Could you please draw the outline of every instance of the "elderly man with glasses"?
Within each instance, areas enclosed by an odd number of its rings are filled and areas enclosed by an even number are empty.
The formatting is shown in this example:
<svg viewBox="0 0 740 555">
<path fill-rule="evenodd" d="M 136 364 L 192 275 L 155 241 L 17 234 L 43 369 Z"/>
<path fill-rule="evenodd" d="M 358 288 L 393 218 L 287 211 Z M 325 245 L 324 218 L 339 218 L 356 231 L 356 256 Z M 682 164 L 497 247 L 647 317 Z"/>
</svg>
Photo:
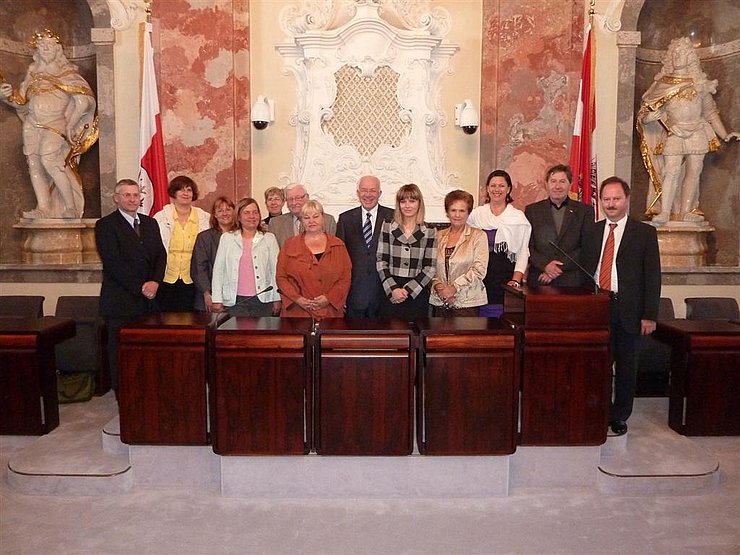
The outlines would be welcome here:
<svg viewBox="0 0 740 555">
<path fill-rule="evenodd" d="M 299 215 L 302 207 L 309 200 L 309 196 L 304 186 L 298 183 L 289 185 L 285 189 L 285 196 L 286 202 L 289 212 L 272 218 L 269 223 L 269 231 L 276 236 L 278 243 L 281 249 L 286 240 L 301 233 L 301 226 Z M 334 236 L 336 233 L 336 222 L 333 216 L 329 214 L 325 214 L 325 232 Z"/>
</svg>

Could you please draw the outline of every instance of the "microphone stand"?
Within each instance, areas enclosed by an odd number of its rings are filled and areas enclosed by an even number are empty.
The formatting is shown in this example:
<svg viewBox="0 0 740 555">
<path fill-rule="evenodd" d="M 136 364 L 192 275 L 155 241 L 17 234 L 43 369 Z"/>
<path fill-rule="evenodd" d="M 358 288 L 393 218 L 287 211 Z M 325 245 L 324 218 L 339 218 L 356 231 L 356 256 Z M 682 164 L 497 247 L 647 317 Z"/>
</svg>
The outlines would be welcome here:
<svg viewBox="0 0 740 555">
<path fill-rule="evenodd" d="M 237 306 L 240 304 L 250 300 L 262 294 L 273 290 L 274 287 L 271 285 L 263 289 L 264 290 L 259 291 L 253 295 L 247 296 L 245 297 L 241 300 L 235 303 L 233 306 Z"/>
<path fill-rule="evenodd" d="M 310 316 L 311 320 L 311 335 L 315 336 L 318 330 L 318 326 L 319 324 L 318 319 L 314 313 L 314 312 L 304 307 L 297 302 L 294 298 L 287 294 L 281 289 L 278 289 L 278 293 L 286 298 L 293 303 Z"/>
<path fill-rule="evenodd" d="M 600 290 L 599 283 L 594 276 L 587 271 L 582 265 L 565 251 L 558 245 L 552 241 L 548 241 L 550 245 L 554 247 L 556 250 L 562 254 L 580 270 L 584 275 L 588 276 L 589 280 L 593 283 L 595 287 L 594 294 L 598 294 Z"/>
</svg>

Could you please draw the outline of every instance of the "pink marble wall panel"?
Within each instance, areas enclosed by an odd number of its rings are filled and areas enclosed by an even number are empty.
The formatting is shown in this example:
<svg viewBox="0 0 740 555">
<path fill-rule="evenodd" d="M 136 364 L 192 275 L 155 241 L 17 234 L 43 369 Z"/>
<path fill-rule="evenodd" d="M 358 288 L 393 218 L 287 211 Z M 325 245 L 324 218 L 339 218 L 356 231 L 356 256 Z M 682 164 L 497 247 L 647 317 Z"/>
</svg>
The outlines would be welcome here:
<svg viewBox="0 0 740 555">
<path fill-rule="evenodd" d="M 247 0 L 199 0 L 193 3 L 182 0 L 161 0 L 152 3 L 155 22 L 154 50 L 159 52 L 158 74 L 165 148 L 169 178 L 185 173 L 193 178 L 201 190 L 201 197 L 196 204 L 209 210 L 216 196 L 225 195 L 234 199 L 247 195 L 250 189 L 249 64 L 249 12 Z"/>
<path fill-rule="evenodd" d="M 485 199 L 485 177 L 494 169 L 505 169 L 511 174 L 514 185 L 513 197 L 518 208 L 545 197 L 543 185 L 545 171 L 554 164 L 567 163 L 579 85 L 583 36 L 583 0 L 483 0 L 483 22 L 481 114 L 481 179 L 480 202 Z"/>
</svg>

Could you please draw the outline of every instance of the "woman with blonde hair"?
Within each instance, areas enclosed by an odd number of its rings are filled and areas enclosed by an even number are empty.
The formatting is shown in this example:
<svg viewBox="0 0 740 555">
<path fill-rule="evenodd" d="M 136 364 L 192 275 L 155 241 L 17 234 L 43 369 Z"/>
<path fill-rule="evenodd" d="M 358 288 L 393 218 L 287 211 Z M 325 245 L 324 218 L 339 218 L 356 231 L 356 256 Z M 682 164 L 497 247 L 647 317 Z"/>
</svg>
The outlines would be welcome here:
<svg viewBox="0 0 740 555">
<path fill-rule="evenodd" d="M 277 283 L 283 295 L 282 317 L 308 317 L 309 314 L 317 319 L 343 316 L 351 281 L 351 261 L 345 245 L 339 238 L 326 232 L 324 209 L 318 201 L 309 200 L 302 207 L 299 214 L 302 229 L 301 233 L 286 240 L 278 256 L 277 275 Z"/>
<path fill-rule="evenodd" d="M 386 295 L 381 303 L 379 310 L 379 317 L 405 318 L 409 321 L 428 316 L 429 310 L 429 286 L 435 274 L 436 262 L 436 230 L 426 225 L 424 221 L 425 214 L 423 196 L 418 186 L 412 183 L 403 185 L 396 193 L 396 202 L 393 222 L 383 222 L 377 252 L 377 270 Z"/>
<path fill-rule="evenodd" d="M 213 312 L 222 312 L 225 306 L 230 315 L 257 317 L 276 315 L 280 312 L 281 304 L 276 281 L 276 267 L 279 248 L 275 236 L 267 231 L 261 220 L 261 214 L 257 201 L 252 198 L 243 198 L 236 206 L 236 230 L 222 235 L 219 245 L 214 266 L 212 285 Z"/>
</svg>

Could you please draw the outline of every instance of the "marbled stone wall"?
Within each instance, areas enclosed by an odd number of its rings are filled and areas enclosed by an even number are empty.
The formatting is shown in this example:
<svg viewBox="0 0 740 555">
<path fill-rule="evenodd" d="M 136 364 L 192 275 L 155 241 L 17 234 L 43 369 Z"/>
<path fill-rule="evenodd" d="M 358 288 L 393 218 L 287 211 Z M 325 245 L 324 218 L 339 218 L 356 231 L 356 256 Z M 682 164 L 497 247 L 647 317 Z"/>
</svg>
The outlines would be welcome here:
<svg viewBox="0 0 740 555">
<path fill-rule="evenodd" d="M 641 32 L 641 42 L 637 50 L 634 93 L 635 113 L 639 110 L 642 94 L 647 90 L 661 66 L 661 58 L 671 40 L 683 36 L 691 36 L 700 45 L 698 52 L 704 72 L 708 78 L 718 80 L 718 89 L 714 98 L 727 131 L 740 131 L 740 22 L 740 4 L 735 0 L 647 0 L 641 10 L 636 29 Z M 706 218 L 717 230 L 709 236 L 707 259 L 708 265 L 739 266 L 740 247 L 740 141 L 723 144 L 718 152 L 706 154 L 701 181 L 700 206 Z M 639 153 L 639 138 L 635 132 L 633 139 L 632 183 L 634 192 L 631 208 L 633 217 L 641 217 L 644 212 L 649 184 L 648 177 Z M 671 17 L 680 12 L 683 17 Z"/>
<path fill-rule="evenodd" d="M 196 204 L 209 211 L 216 196 L 225 195 L 233 199 L 245 196 L 250 192 L 250 151 L 249 22 L 249 3 L 241 0 L 203 0 L 198 2 L 153 2 L 154 33 L 152 46 L 158 54 L 158 80 L 167 166 L 170 178 L 182 174 L 190 175 L 198 185 L 202 195 Z"/>
<path fill-rule="evenodd" d="M 505 169 L 511 174 L 514 185 L 514 206 L 521 208 L 546 196 L 543 186 L 545 171 L 554 164 L 567 163 L 579 85 L 583 40 L 583 1 L 577 0 L 484 0 L 482 58 L 480 203 L 485 199 L 485 185 L 483 181 L 493 169 Z"/>
<path fill-rule="evenodd" d="M 62 37 L 67 58 L 76 65 L 95 93 L 97 92 L 96 61 L 90 37 L 90 31 L 94 24 L 91 12 L 86 3 L 74 0 L 27 0 L 23 2 L 0 2 L 0 72 L 5 80 L 15 87 L 20 85 L 32 60 L 33 49 L 27 43 L 33 32 L 48 27 Z M 23 151 L 22 124 L 14 109 L 0 102 L 0 175 L 2 179 L 0 190 L 0 263 L 21 262 L 21 231 L 11 227 L 20 219 L 21 212 L 35 207 L 36 203 Z M 81 157 L 79 170 L 82 176 L 85 198 L 85 218 L 100 217 L 100 168 L 97 144 Z"/>
</svg>

